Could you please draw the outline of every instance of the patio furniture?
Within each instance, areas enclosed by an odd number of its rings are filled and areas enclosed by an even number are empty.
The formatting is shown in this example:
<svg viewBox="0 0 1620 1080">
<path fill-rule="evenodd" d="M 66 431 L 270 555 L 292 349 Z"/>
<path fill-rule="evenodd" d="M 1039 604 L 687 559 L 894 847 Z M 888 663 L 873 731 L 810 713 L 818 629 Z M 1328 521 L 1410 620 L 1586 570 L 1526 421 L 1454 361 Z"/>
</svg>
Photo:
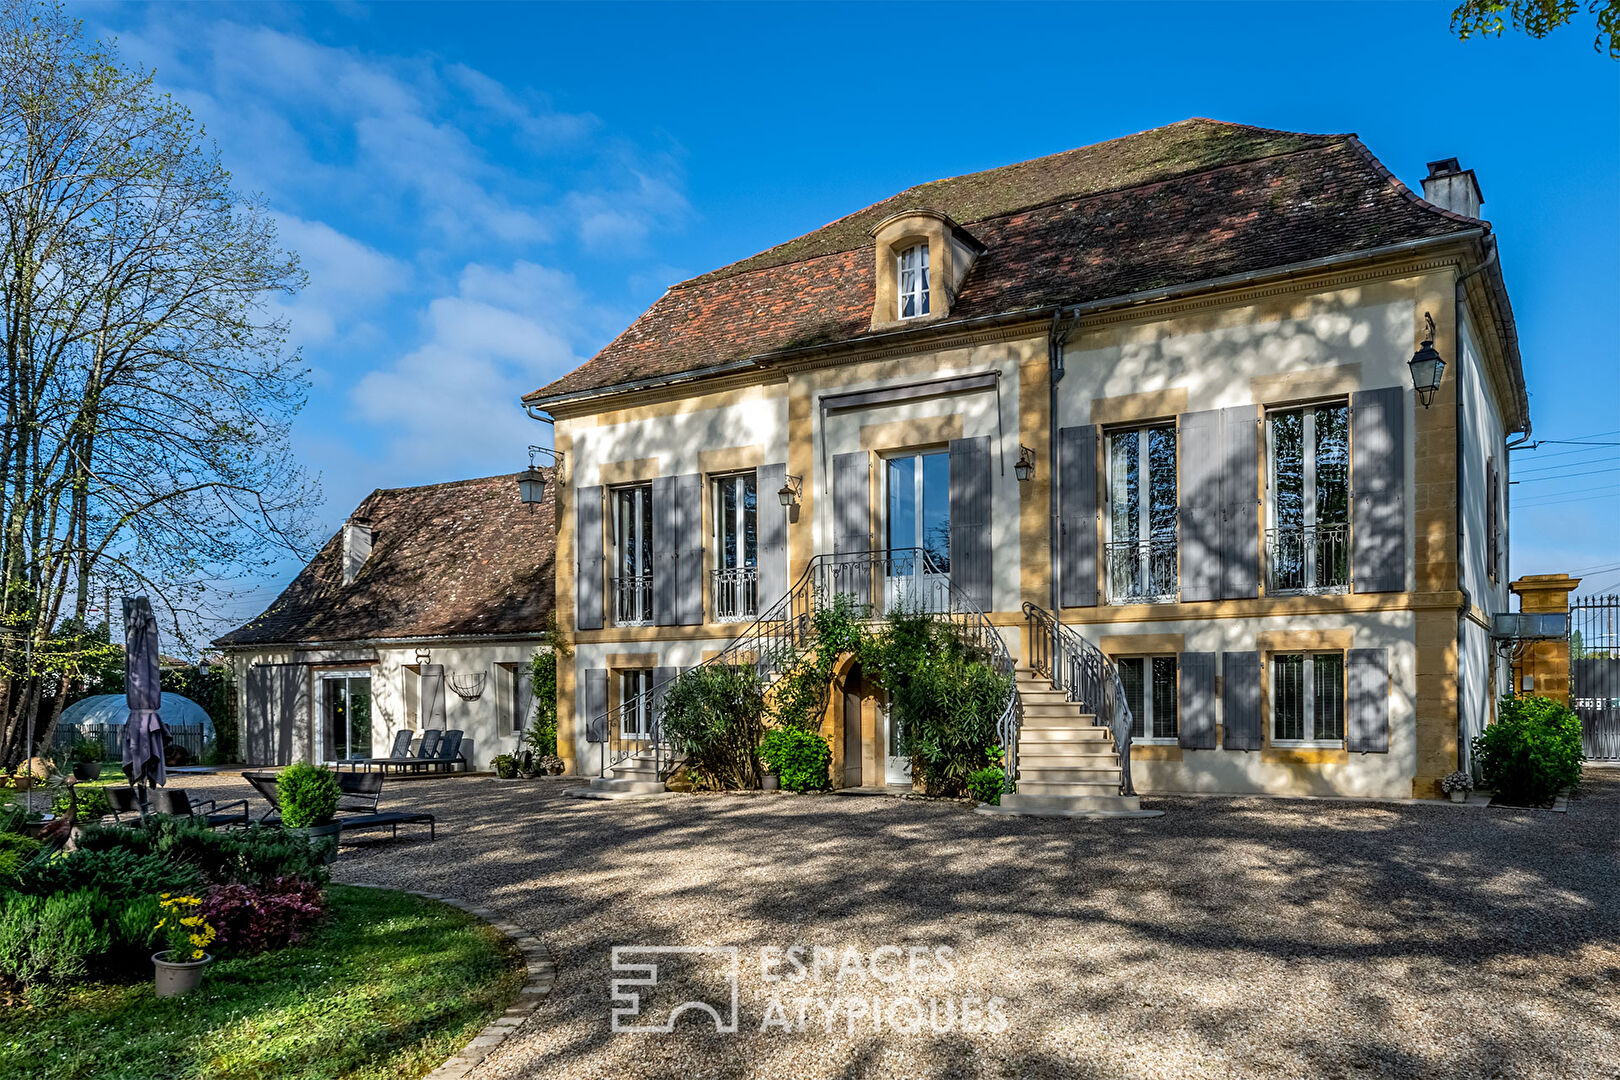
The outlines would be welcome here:
<svg viewBox="0 0 1620 1080">
<path fill-rule="evenodd" d="M 381 773 L 351 773 L 337 775 L 340 792 L 338 812 L 334 820 L 341 826 L 340 839 L 344 833 L 388 826 L 396 838 L 398 824 L 429 824 L 431 840 L 436 838 L 436 822 L 433 814 L 423 812 L 377 811 L 385 775 Z M 271 808 L 259 821 L 267 824 L 279 821 L 276 774 L 243 772 L 243 776 L 270 804 Z"/>
<path fill-rule="evenodd" d="M 138 825 L 141 821 L 140 809 L 135 789 L 128 786 L 111 786 L 104 788 L 114 820 L 118 825 Z"/>
<path fill-rule="evenodd" d="M 206 823 L 211 828 L 226 826 L 246 826 L 250 821 L 247 799 L 221 802 L 213 799 L 193 801 L 184 789 L 160 788 L 155 790 L 157 811 Z M 229 809 L 240 806 L 240 810 Z"/>
<path fill-rule="evenodd" d="M 429 824 L 431 840 L 436 839 L 436 826 L 434 814 L 424 812 L 378 811 L 383 786 L 384 774 L 367 772 L 342 775 L 338 777 L 341 795 L 337 820 L 344 833 L 374 828 L 389 827 L 396 838 L 398 824 Z"/>
<path fill-rule="evenodd" d="M 435 755 L 418 755 L 419 768 L 423 768 L 451 772 L 459 761 L 465 769 L 467 763 L 459 750 L 465 733 L 459 729 L 451 729 L 445 732 L 444 737 L 439 743 Z"/>
<path fill-rule="evenodd" d="M 380 757 L 358 757 L 341 759 L 326 763 L 340 770 L 346 765 L 353 771 L 359 771 L 363 765 L 366 772 L 374 765 L 384 768 L 389 764 L 395 764 L 411 760 L 410 747 L 415 733 L 407 728 L 396 732 L 388 754 Z"/>
</svg>

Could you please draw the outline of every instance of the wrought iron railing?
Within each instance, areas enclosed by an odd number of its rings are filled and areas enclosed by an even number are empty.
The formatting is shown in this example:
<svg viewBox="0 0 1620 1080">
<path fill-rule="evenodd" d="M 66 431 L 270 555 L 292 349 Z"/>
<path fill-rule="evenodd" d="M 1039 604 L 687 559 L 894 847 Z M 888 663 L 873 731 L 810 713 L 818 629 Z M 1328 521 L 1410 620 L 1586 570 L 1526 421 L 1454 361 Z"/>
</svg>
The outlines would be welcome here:
<svg viewBox="0 0 1620 1080">
<path fill-rule="evenodd" d="M 861 618 L 880 619 L 892 611 L 904 611 L 950 622 L 958 639 L 983 653 L 997 672 L 1012 677 L 1015 663 L 1002 636 L 979 607 L 935 565 L 923 549 L 892 549 L 872 552 L 815 555 L 788 593 L 765 610 L 720 652 L 699 666 L 726 664 L 754 666 L 768 683 L 793 669 L 798 657 L 814 644 L 813 613 L 840 594 L 852 597 Z M 664 735 L 662 702 L 672 686 L 698 669 L 694 667 L 643 691 L 647 719 L 646 734 L 625 737 L 617 720 L 626 703 L 587 720 L 587 741 L 599 744 L 599 774 L 603 776 L 638 754 L 663 779 L 676 769 L 682 755 Z M 997 718 L 997 732 L 1006 753 L 1009 779 L 1014 773 L 1020 711 L 1018 695 L 1010 677 L 1008 699 Z"/>
<path fill-rule="evenodd" d="M 1178 548 L 1176 536 L 1169 536 L 1143 541 L 1113 542 L 1106 545 L 1105 553 L 1110 602 L 1115 604 L 1132 603 L 1174 603 L 1178 598 Z"/>
<path fill-rule="evenodd" d="M 653 578 L 650 573 L 614 577 L 611 583 L 614 599 L 615 625 L 643 625 L 651 622 L 653 618 Z"/>
<path fill-rule="evenodd" d="M 1023 606 L 1025 621 L 1025 645 L 1031 668 L 1055 688 L 1064 691 L 1068 700 L 1081 704 L 1093 714 L 1097 725 L 1107 728 L 1112 734 L 1120 768 L 1120 794 L 1135 795 L 1130 772 L 1130 753 L 1133 719 L 1117 666 L 1093 644 L 1072 628 L 1064 626 L 1049 612 L 1027 601 Z"/>
<path fill-rule="evenodd" d="M 728 622 L 754 618 L 758 616 L 758 572 L 756 567 L 725 568 L 711 571 L 711 589 L 715 621 Z"/>
<path fill-rule="evenodd" d="M 1313 594 L 1343 591 L 1349 586 L 1349 526 L 1346 522 L 1266 529 L 1267 594 Z"/>
</svg>

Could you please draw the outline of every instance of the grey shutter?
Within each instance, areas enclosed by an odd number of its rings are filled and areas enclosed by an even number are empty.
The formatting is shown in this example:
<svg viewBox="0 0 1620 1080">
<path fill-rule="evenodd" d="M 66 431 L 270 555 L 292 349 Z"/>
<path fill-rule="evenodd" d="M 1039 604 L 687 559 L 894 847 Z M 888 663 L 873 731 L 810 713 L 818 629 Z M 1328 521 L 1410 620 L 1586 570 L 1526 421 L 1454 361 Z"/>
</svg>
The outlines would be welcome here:
<svg viewBox="0 0 1620 1080">
<path fill-rule="evenodd" d="M 1179 742 L 1184 749 L 1212 749 L 1216 748 L 1215 727 L 1215 667 L 1216 657 L 1214 653 L 1181 653 L 1179 659 L 1179 699 L 1180 709 Z"/>
<path fill-rule="evenodd" d="M 576 627 L 582 630 L 601 629 L 604 624 L 604 538 L 602 524 L 604 487 L 599 486 L 579 488 L 576 504 L 577 530 Z"/>
<path fill-rule="evenodd" d="M 991 489 L 992 481 L 990 437 L 982 436 L 952 440 L 949 445 L 950 579 L 980 611 L 991 611 L 992 593 L 991 544 Z"/>
<path fill-rule="evenodd" d="M 1262 750 L 1261 710 L 1260 705 L 1261 657 L 1258 652 L 1227 652 L 1222 654 L 1221 698 L 1222 720 L 1222 743 L 1224 750 Z"/>
<path fill-rule="evenodd" d="M 422 730 L 435 729 L 443 731 L 446 727 L 445 677 L 443 664 L 423 664 L 420 669 L 418 698 L 421 722 L 419 726 Z"/>
<path fill-rule="evenodd" d="M 1398 385 L 1351 394 L 1351 454 L 1353 581 L 1357 593 L 1404 591 L 1406 584 L 1405 438 L 1404 434 L 1406 390 Z"/>
<path fill-rule="evenodd" d="M 756 473 L 757 569 L 757 596 L 759 613 L 765 616 L 788 592 L 787 532 L 787 508 L 782 506 L 777 493 L 786 481 L 786 464 L 775 464 L 762 467 Z"/>
<path fill-rule="evenodd" d="M 583 685 L 583 702 L 586 725 L 586 738 L 588 742 L 599 743 L 607 741 L 607 669 L 588 669 L 584 672 Z"/>
<path fill-rule="evenodd" d="M 871 550 L 869 454 L 863 451 L 834 455 L 833 469 L 834 555 L 863 555 Z M 836 591 L 852 593 L 861 604 L 871 603 L 870 563 L 866 558 L 835 566 L 833 586 Z"/>
<path fill-rule="evenodd" d="M 657 730 L 661 731 L 662 716 L 664 700 L 669 688 L 669 683 L 680 673 L 677 667 L 658 667 L 653 671 L 653 685 L 649 703 L 649 715 Z"/>
<path fill-rule="evenodd" d="M 1097 537 L 1097 462 L 1098 428 L 1094 425 L 1059 429 L 1060 533 L 1059 543 L 1060 575 L 1060 604 L 1067 607 L 1095 607 L 1098 599 Z"/>
<path fill-rule="evenodd" d="M 1180 577 L 1180 599 L 1185 602 L 1220 599 L 1222 591 L 1222 556 L 1223 508 L 1221 489 L 1223 467 L 1221 410 L 1183 414 L 1179 419 L 1178 448 L 1179 470 L 1178 512 Z"/>
<path fill-rule="evenodd" d="M 704 620 L 704 580 L 706 576 L 703 547 L 703 479 L 701 474 L 687 474 L 675 478 L 678 524 L 676 562 L 676 607 L 679 625 L 700 625 Z"/>
<path fill-rule="evenodd" d="M 1221 410 L 1222 457 L 1221 476 L 1222 529 L 1221 533 L 1222 595 L 1227 599 L 1258 597 L 1259 575 L 1258 512 L 1259 506 L 1258 449 L 1259 427 L 1254 406 L 1238 406 Z"/>
<path fill-rule="evenodd" d="M 1346 657 L 1347 687 L 1347 749 L 1352 752 L 1388 753 L 1389 673 L 1389 650 L 1385 648 L 1349 650 Z"/>
<path fill-rule="evenodd" d="M 677 556 L 679 532 L 679 507 L 676 476 L 656 477 L 652 482 L 652 572 L 653 612 L 655 624 L 662 626 L 678 625 L 679 619 L 677 582 L 678 578 Z"/>
</svg>

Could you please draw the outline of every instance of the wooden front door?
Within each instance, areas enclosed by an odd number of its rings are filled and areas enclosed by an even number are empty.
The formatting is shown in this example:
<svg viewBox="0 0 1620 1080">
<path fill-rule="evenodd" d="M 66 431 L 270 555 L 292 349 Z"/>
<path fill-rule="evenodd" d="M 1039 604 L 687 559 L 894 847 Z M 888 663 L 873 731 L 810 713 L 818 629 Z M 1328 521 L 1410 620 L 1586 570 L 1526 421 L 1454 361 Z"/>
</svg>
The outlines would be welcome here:
<svg viewBox="0 0 1620 1080">
<path fill-rule="evenodd" d="M 843 770 L 843 787 L 859 787 L 862 783 L 862 679 L 860 669 L 857 664 L 849 670 L 844 679 L 842 700 L 844 765 Z"/>
</svg>

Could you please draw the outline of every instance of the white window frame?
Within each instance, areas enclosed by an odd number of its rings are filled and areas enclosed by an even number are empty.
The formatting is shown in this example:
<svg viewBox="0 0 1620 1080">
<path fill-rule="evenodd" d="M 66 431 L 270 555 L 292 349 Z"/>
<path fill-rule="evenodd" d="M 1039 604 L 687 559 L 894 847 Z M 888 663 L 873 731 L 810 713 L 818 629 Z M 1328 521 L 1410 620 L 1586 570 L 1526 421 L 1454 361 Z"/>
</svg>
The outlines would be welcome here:
<svg viewBox="0 0 1620 1080">
<path fill-rule="evenodd" d="M 1308 748 L 1341 749 L 1346 747 L 1348 731 L 1347 672 L 1344 650 L 1296 650 L 1282 649 L 1267 656 L 1270 705 L 1267 736 L 1269 746 L 1284 748 Z M 1302 699 L 1304 739 L 1279 739 L 1275 737 L 1278 714 L 1277 705 L 1278 683 L 1277 660 L 1292 656 L 1302 656 Z M 1316 660 L 1317 656 L 1338 656 L 1340 663 L 1340 683 L 1338 696 L 1340 737 L 1327 739 L 1317 737 L 1315 708 L 1316 700 Z"/>
<path fill-rule="evenodd" d="M 324 670 L 318 672 L 316 678 L 318 691 L 317 696 L 315 744 L 316 752 L 315 756 L 324 760 L 347 760 L 336 757 L 334 743 L 334 756 L 330 759 L 326 758 L 325 745 L 328 683 L 342 682 L 345 694 L 349 694 L 347 681 L 362 677 L 372 683 L 372 728 L 368 735 L 368 741 L 371 745 L 371 754 L 376 755 L 375 737 L 375 678 L 372 669 L 354 669 Z M 352 716 L 349 723 L 352 732 Z"/>
<path fill-rule="evenodd" d="M 1103 433 L 1105 454 L 1106 496 L 1104 563 L 1110 605 L 1141 603 L 1176 603 L 1179 599 L 1179 506 L 1181 487 L 1179 474 L 1180 434 L 1176 423 L 1166 422 L 1109 429 Z M 1152 503 L 1151 498 L 1151 441 L 1154 430 L 1169 430 L 1175 442 L 1175 461 L 1171 469 L 1175 475 L 1177 520 L 1175 524 L 1174 549 L 1171 571 L 1175 578 L 1173 591 L 1164 594 L 1116 597 L 1113 591 L 1112 544 L 1117 543 L 1136 543 L 1140 580 L 1151 584 Z M 1115 437 L 1135 433 L 1138 437 L 1137 457 L 1138 477 L 1138 514 L 1136 537 L 1116 537 L 1114 533 L 1115 490 L 1116 482 L 1123 488 L 1124 477 L 1115 477 L 1113 442 Z"/>
<path fill-rule="evenodd" d="M 1270 537 L 1280 528 L 1277 517 L 1275 493 L 1277 475 L 1275 426 L 1273 421 L 1278 416 L 1297 412 L 1301 414 L 1302 528 L 1312 534 L 1322 523 L 1318 521 L 1315 413 L 1322 407 L 1344 407 L 1347 418 L 1347 447 L 1351 436 L 1348 416 L 1349 404 L 1347 398 L 1337 397 L 1267 409 L 1265 416 L 1266 485 L 1265 490 L 1266 534 L 1268 541 L 1264 555 L 1267 595 L 1335 595 L 1351 591 L 1350 536 L 1350 510 L 1353 506 L 1354 480 L 1354 455 L 1350 455 L 1347 477 L 1347 521 L 1327 523 L 1343 526 L 1346 557 L 1345 582 L 1339 585 L 1319 587 L 1311 584 L 1317 577 L 1317 543 L 1302 544 L 1302 578 L 1306 587 L 1281 589 L 1271 586 L 1276 577 Z"/>
<path fill-rule="evenodd" d="M 1134 744 L 1154 745 L 1179 745 L 1179 655 L 1172 653 L 1160 653 L 1113 657 L 1115 665 L 1139 660 L 1143 665 L 1143 716 L 1132 718 L 1141 720 L 1142 736 L 1131 735 Z M 1168 659 L 1172 662 L 1171 684 L 1175 703 L 1175 734 L 1164 736 L 1154 736 L 1154 704 L 1153 681 L 1155 676 L 1154 661 Z"/>
<path fill-rule="evenodd" d="M 923 317 L 930 313 L 930 275 L 929 244 L 924 241 L 909 246 L 896 255 L 896 270 L 897 316 L 900 320 Z M 913 310 L 908 314 L 906 310 L 908 300 L 912 302 Z M 906 264 L 909 258 L 912 265 Z"/>
<path fill-rule="evenodd" d="M 650 714 L 645 695 L 651 687 L 654 675 L 654 668 L 625 668 L 617 670 L 619 697 L 617 709 L 620 738 L 627 740 L 638 740 L 648 738 L 650 734 Z M 626 722 L 633 714 L 637 720 L 634 730 L 627 729 Z M 629 693 L 627 684 L 632 681 L 636 684 L 634 693 Z"/>
<path fill-rule="evenodd" d="M 651 535 L 654 528 L 651 484 L 639 483 L 610 488 L 614 547 L 611 580 L 615 583 L 612 600 L 615 626 L 650 625 L 653 620 L 652 603 L 648 601 L 640 619 L 620 619 L 620 594 L 625 586 L 620 582 L 626 577 L 624 553 L 627 545 L 631 554 L 632 573 L 639 579 L 650 579 L 654 573 Z M 626 538 L 623 508 L 626 496 L 632 496 L 631 528 Z M 647 560 L 646 565 L 640 565 L 644 555 Z M 643 528 L 648 536 L 642 537 Z"/>
<path fill-rule="evenodd" d="M 715 475 L 710 478 L 713 551 L 712 561 L 711 599 L 716 609 L 715 620 L 721 622 L 752 620 L 758 613 L 758 548 L 759 498 L 757 470 Z M 755 531 L 755 551 L 753 561 L 748 560 L 746 538 L 746 490 L 751 481 L 755 487 L 754 527 Z M 737 517 L 734 534 L 728 542 L 725 532 L 724 492 L 728 486 L 734 486 Z M 734 612 L 721 612 L 722 583 L 719 575 L 735 570 L 737 579 L 734 584 L 725 587 L 738 601 Z M 728 549 L 735 552 L 735 567 L 727 568 L 725 564 Z M 747 573 L 755 571 L 751 579 Z"/>
</svg>

